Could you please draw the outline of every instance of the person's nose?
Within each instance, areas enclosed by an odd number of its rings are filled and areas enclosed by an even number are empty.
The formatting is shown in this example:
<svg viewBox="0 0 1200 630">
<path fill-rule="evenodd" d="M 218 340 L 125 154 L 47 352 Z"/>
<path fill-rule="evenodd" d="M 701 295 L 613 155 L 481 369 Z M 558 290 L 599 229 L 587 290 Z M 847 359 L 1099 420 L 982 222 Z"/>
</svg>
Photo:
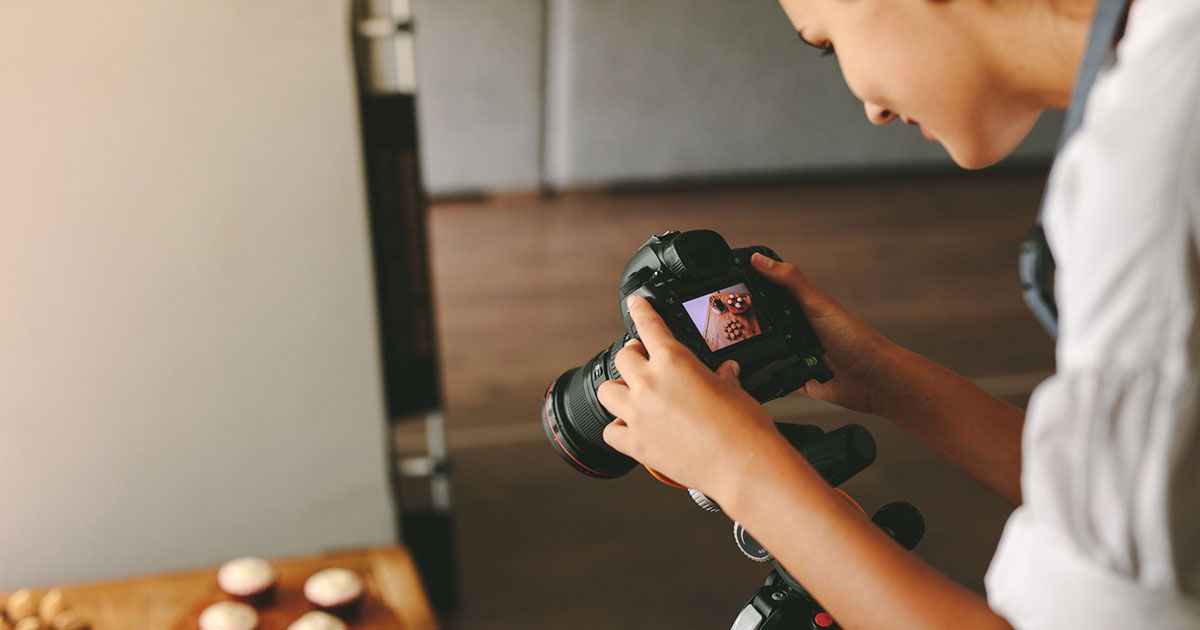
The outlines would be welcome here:
<svg viewBox="0 0 1200 630">
<path fill-rule="evenodd" d="M 887 109 L 871 103 L 865 103 L 865 110 L 867 118 L 872 124 L 879 125 L 885 125 L 900 117 L 896 113 Z"/>
</svg>

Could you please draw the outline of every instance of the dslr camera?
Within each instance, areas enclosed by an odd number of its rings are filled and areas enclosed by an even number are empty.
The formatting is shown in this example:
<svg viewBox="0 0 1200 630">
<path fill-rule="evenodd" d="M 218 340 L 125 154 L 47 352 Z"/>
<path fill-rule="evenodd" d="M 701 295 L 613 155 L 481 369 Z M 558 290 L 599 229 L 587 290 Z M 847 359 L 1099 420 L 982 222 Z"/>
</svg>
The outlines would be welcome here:
<svg viewBox="0 0 1200 630">
<path fill-rule="evenodd" d="M 615 419 L 599 402 L 595 391 L 604 381 L 621 378 L 613 362 L 617 352 L 638 334 L 627 310 L 626 297 L 637 294 L 646 298 L 676 337 L 712 370 L 731 358 L 739 363 L 741 386 L 761 403 L 786 395 L 813 379 L 823 383 L 833 377 L 820 343 L 798 304 L 786 290 L 762 278 L 750 267 L 751 254 L 758 253 L 780 260 L 774 252 L 762 246 L 731 249 L 722 236 L 708 229 L 683 232 L 671 231 L 651 238 L 638 249 L 623 271 L 619 286 L 618 299 L 626 333 L 582 366 L 565 372 L 547 388 L 543 410 L 543 424 L 549 441 L 562 458 L 575 469 L 594 478 L 614 478 L 628 473 L 637 462 L 611 448 L 603 439 L 603 429 Z"/>
</svg>

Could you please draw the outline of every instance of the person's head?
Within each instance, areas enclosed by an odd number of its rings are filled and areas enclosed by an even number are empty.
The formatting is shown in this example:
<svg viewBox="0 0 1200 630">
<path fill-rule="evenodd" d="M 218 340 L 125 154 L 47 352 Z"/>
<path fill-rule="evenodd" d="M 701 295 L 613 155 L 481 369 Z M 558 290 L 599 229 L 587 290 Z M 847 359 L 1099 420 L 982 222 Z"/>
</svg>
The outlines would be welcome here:
<svg viewBox="0 0 1200 630">
<path fill-rule="evenodd" d="M 966 168 L 979 168 L 995 163 L 1010 153 L 1028 133 L 1044 108 L 1066 106 L 1094 0 L 779 0 L 802 40 L 819 47 L 833 47 L 849 89 L 864 103 L 868 119 L 882 125 L 897 119 L 920 125 L 925 136 L 942 144 L 956 163 Z"/>
</svg>

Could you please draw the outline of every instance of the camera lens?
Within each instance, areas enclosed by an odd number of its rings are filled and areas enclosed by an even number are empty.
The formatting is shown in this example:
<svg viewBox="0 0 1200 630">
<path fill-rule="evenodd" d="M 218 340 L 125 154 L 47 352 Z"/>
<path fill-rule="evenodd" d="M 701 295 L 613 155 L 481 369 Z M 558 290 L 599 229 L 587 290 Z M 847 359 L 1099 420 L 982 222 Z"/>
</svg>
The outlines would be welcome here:
<svg viewBox="0 0 1200 630">
<path fill-rule="evenodd" d="M 620 378 L 612 359 L 629 337 L 623 335 L 616 343 L 601 352 L 581 367 L 566 372 L 552 383 L 547 391 L 542 413 L 543 427 L 553 447 L 568 464 L 587 475 L 602 478 L 612 478 L 626 474 L 636 465 L 635 461 L 612 448 L 603 439 L 604 428 L 615 419 L 600 403 L 595 391 L 604 381 Z"/>
</svg>

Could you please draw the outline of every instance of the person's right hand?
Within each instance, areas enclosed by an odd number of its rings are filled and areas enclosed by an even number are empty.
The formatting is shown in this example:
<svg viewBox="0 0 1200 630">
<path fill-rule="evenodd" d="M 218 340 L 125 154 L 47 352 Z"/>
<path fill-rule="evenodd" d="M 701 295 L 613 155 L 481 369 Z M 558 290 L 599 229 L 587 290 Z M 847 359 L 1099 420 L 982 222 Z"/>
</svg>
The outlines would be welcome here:
<svg viewBox="0 0 1200 630">
<path fill-rule="evenodd" d="M 793 264 L 778 262 L 756 252 L 750 260 L 756 271 L 766 279 L 786 289 L 801 306 L 826 353 L 826 358 L 835 375 L 829 382 L 822 383 L 812 380 L 798 390 L 802 393 L 856 411 L 871 413 L 876 411 L 872 401 L 872 390 L 885 355 L 892 347 L 891 342 L 852 314 L 821 289 Z"/>
</svg>

